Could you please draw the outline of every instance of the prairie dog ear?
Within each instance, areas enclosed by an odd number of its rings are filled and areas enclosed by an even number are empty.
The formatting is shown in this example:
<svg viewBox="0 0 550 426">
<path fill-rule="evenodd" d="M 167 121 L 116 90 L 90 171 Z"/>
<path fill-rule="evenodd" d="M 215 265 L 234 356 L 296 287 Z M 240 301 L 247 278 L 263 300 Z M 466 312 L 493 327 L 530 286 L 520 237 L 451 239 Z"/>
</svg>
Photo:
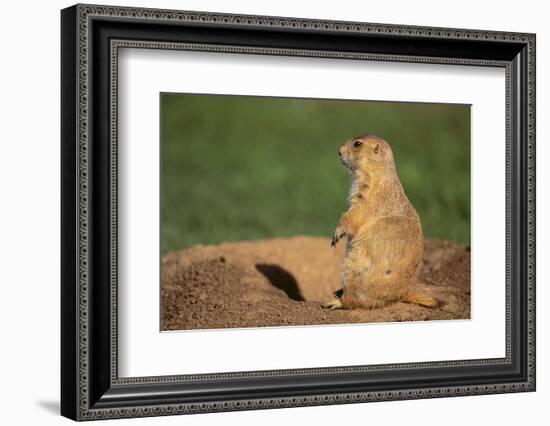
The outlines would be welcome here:
<svg viewBox="0 0 550 426">
<path fill-rule="evenodd" d="M 379 153 L 380 149 L 380 145 L 378 142 L 374 147 L 373 151 L 374 151 L 375 154 Z"/>
</svg>

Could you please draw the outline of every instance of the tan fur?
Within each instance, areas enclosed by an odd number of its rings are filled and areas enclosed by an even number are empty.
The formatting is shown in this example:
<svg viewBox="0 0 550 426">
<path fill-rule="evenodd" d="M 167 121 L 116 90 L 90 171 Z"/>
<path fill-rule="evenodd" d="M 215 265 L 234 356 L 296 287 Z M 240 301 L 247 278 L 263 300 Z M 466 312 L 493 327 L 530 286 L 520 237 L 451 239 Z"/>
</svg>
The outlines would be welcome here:
<svg viewBox="0 0 550 426">
<path fill-rule="evenodd" d="M 343 144 L 339 151 L 340 158 L 353 175 L 353 181 L 349 197 L 349 208 L 341 217 L 333 237 L 333 247 L 342 237 L 347 236 L 346 252 L 343 264 L 343 289 L 334 300 L 321 306 L 333 309 L 376 308 L 400 300 L 427 306 L 436 306 L 437 302 L 428 296 L 412 296 L 411 291 L 417 283 L 423 256 L 423 235 L 419 216 L 404 192 L 397 173 L 393 154 L 390 145 L 382 139 L 373 135 L 363 135 L 352 139 Z"/>
<path fill-rule="evenodd" d="M 407 294 L 400 300 L 406 303 L 411 303 L 420 305 L 426 307 L 431 308 L 435 308 L 440 306 L 440 302 L 432 297 L 426 295 L 416 294 Z"/>
</svg>

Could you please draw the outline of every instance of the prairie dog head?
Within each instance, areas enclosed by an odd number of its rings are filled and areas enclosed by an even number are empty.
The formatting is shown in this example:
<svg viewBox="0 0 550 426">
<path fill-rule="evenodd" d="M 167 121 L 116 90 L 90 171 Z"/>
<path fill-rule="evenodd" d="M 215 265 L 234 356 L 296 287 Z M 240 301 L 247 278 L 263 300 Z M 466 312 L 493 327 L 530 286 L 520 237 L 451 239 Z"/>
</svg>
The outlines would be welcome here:
<svg viewBox="0 0 550 426">
<path fill-rule="evenodd" d="M 390 145 L 382 139 L 374 135 L 361 135 L 353 138 L 345 142 L 338 150 L 338 154 L 345 167 L 352 172 L 357 172 L 372 173 L 381 170 L 395 170 L 395 163 L 393 154 Z"/>
</svg>

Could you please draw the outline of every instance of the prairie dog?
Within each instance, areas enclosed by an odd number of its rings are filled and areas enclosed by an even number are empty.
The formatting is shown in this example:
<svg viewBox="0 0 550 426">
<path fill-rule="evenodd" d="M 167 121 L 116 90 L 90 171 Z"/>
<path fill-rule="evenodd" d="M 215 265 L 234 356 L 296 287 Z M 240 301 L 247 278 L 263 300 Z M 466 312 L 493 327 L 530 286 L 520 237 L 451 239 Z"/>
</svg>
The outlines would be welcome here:
<svg viewBox="0 0 550 426">
<path fill-rule="evenodd" d="M 331 246 L 335 246 L 342 237 L 347 236 L 347 243 L 343 266 L 343 288 L 335 293 L 335 299 L 321 306 L 333 309 L 375 308 L 399 301 L 414 303 L 433 308 L 438 305 L 436 300 L 428 296 L 417 295 L 410 293 L 417 282 L 423 258 L 423 235 L 420 219 L 415 209 L 405 194 L 397 173 L 394 157 L 390 145 L 380 137 L 367 134 L 350 139 L 340 147 L 338 154 L 343 164 L 351 173 L 353 178 L 349 197 L 349 208 L 341 217 L 334 233 Z"/>
</svg>

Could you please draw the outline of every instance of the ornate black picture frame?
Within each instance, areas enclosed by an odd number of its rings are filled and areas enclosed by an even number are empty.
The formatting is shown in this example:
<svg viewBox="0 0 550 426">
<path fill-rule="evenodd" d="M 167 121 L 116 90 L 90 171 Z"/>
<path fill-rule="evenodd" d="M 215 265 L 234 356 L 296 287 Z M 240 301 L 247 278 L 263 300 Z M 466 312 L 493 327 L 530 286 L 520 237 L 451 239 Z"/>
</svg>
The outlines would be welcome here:
<svg viewBox="0 0 550 426">
<path fill-rule="evenodd" d="M 535 391 L 535 35 L 516 33 L 252 16 L 84 5 L 76 5 L 61 12 L 62 86 L 62 175 L 61 414 L 75 420 L 83 420 L 363 402 L 528 391 Z M 506 73 L 506 194 L 507 200 L 506 231 L 506 354 L 505 358 L 420 363 L 353 366 L 195 375 L 118 378 L 117 329 L 117 54 L 120 47 L 171 49 L 386 61 L 502 67 Z"/>
</svg>

